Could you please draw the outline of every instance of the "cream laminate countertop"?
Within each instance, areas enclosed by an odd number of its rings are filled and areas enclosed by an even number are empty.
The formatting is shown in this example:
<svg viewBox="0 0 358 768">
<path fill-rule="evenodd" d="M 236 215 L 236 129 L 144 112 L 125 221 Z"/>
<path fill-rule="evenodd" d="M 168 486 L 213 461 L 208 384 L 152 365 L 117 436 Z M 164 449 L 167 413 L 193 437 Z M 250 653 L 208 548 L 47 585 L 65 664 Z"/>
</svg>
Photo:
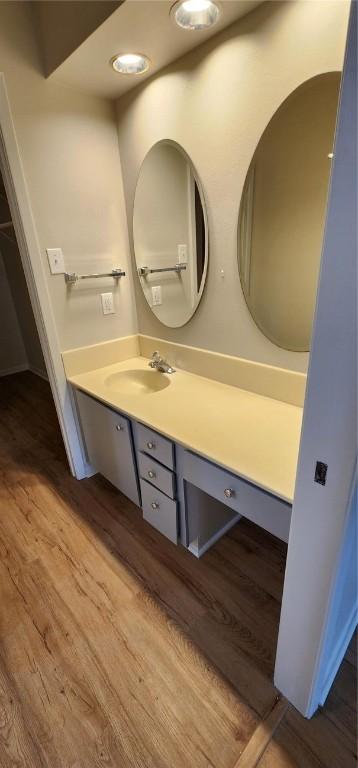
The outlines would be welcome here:
<svg viewBox="0 0 358 768">
<path fill-rule="evenodd" d="M 111 389 L 106 382 L 111 375 L 124 371 L 149 370 L 147 358 L 135 357 L 118 363 L 68 377 L 69 383 L 113 408 L 150 427 L 176 442 L 271 493 L 290 503 L 293 501 L 302 419 L 302 408 L 181 370 L 170 375 L 152 372 L 170 380 L 169 387 L 149 394 L 129 394 Z"/>
</svg>

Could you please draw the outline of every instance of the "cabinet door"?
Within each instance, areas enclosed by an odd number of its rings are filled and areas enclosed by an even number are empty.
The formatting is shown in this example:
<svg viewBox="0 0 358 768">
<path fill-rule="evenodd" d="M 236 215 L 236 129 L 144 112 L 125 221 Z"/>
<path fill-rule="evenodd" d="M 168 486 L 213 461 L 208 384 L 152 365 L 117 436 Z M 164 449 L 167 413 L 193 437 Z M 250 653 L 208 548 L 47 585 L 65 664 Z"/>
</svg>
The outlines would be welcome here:
<svg viewBox="0 0 358 768">
<path fill-rule="evenodd" d="M 80 391 L 76 391 L 76 395 L 88 458 L 94 469 L 100 473 L 137 505 L 140 506 L 137 476 L 130 421 L 125 417 Z"/>
</svg>

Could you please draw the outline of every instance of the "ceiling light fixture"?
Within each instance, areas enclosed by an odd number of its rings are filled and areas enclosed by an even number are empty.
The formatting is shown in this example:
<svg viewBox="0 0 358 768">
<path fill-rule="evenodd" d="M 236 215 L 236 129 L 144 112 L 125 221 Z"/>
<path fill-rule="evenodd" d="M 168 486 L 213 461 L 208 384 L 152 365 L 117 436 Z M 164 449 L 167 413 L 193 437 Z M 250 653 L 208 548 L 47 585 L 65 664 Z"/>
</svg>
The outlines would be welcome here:
<svg viewBox="0 0 358 768">
<path fill-rule="evenodd" d="M 124 54 L 118 54 L 111 59 L 110 63 L 114 70 L 120 74 L 133 75 L 137 75 L 145 73 L 149 69 L 150 61 L 148 57 L 142 54 L 136 53 L 128 53 Z"/>
<path fill-rule="evenodd" d="M 171 14 L 177 24 L 182 28 L 190 30 L 205 30 L 217 23 L 221 13 L 220 5 L 212 0 L 180 0 L 174 4 L 171 10 Z"/>
</svg>

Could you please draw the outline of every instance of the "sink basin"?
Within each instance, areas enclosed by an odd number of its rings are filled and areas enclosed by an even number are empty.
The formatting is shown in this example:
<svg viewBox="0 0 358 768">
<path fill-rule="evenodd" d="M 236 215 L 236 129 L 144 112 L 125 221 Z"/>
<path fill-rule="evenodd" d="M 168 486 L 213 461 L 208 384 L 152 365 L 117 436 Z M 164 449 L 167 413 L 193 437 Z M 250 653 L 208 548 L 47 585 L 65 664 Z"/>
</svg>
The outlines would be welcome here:
<svg viewBox="0 0 358 768">
<path fill-rule="evenodd" d="M 129 395 L 134 395 L 153 394 L 162 390 L 169 386 L 170 381 L 166 375 L 155 370 L 150 371 L 137 369 L 139 370 L 132 370 L 124 371 L 112 374 L 106 378 L 105 385 L 113 391 Z"/>
</svg>

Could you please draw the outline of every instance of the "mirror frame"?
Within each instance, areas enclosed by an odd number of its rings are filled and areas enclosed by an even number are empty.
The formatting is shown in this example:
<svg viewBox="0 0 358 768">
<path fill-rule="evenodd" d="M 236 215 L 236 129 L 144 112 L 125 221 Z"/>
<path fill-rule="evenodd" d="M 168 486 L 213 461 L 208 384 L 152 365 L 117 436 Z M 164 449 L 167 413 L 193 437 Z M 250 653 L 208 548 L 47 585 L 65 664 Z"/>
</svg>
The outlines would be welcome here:
<svg viewBox="0 0 358 768">
<path fill-rule="evenodd" d="M 132 232 L 133 256 L 136 275 L 138 279 L 141 292 L 143 298 L 147 309 L 149 309 L 159 323 L 165 327 L 173 329 L 182 328 L 188 324 L 195 314 L 201 302 L 207 280 L 209 260 L 209 228 L 206 201 L 201 180 L 194 164 L 190 156 L 182 146 L 177 141 L 168 138 L 164 138 L 153 143 L 146 152 L 144 157 L 140 165 L 135 185 L 132 209 Z M 156 314 L 146 298 L 141 281 L 145 279 L 138 274 L 138 270 L 136 258 L 134 231 L 134 213 L 137 190 L 141 171 L 148 154 L 156 147 L 163 144 L 174 147 L 182 155 L 189 165 L 199 193 L 203 214 L 205 234 L 205 242 L 204 265 L 200 289 L 195 305 L 187 320 L 179 325 L 169 325 L 161 320 Z"/>
</svg>

